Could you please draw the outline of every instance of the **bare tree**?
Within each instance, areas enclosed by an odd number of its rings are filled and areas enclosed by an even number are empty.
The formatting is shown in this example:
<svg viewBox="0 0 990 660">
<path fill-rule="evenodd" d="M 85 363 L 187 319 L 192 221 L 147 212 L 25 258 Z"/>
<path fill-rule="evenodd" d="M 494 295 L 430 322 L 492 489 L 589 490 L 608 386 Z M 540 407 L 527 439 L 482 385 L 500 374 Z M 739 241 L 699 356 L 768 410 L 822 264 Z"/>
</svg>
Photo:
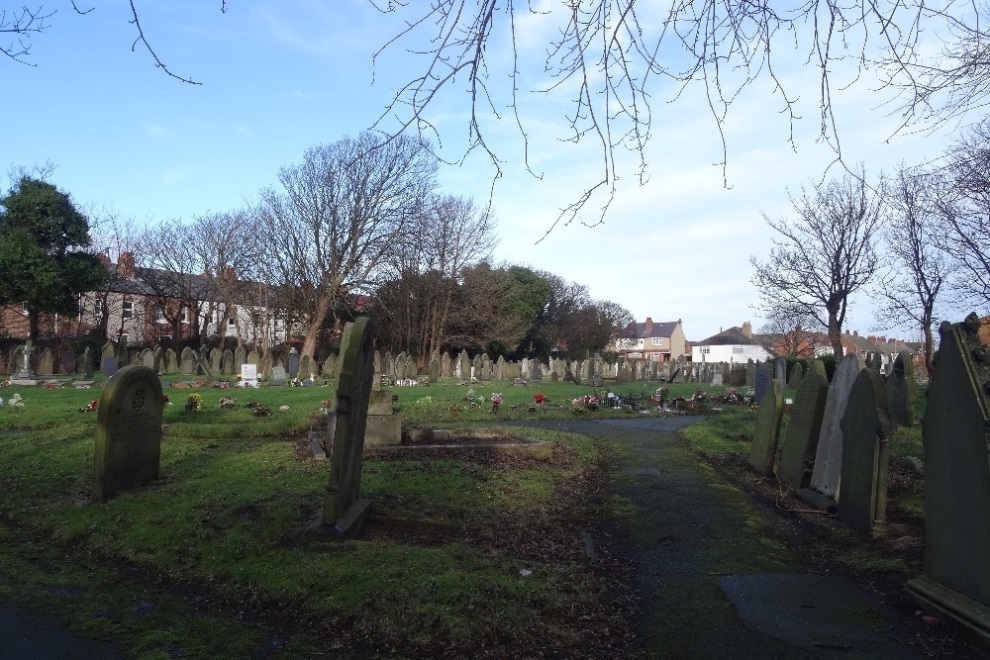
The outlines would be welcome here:
<svg viewBox="0 0 990 660">
<path fill-rule="evenodd" d="M 921 171 L 911 170 L 902 165 L 888 187 L 889 220 L 883 234 L 888 254 L 893 263 L 889 271 L 882 276 L 877 289 L 882 304 L 877 308 L 878 317 L 886 324 L 900 325 L 906 323 L 922 329 L 925 366 L 928 374 L 932 373 L 934 342 L 932 327 L 935 320 L 936 304 L 947 287 L 952 271 L 952 265 L 948 254 L 938 246 L 944 243 L 945 226 L 938 210 L 938 199 L 943 193 L 944 180 Z"/>
<path fill-rule="evenodd" d="M 764 263 L 755 256 L 750 260 L 755 270 L 752 281 L 761 293 L 761 308 L 769 312 L 783 306 L 808 313 L 827 331 L 835 356 L 839 359 L 843 353 L 841 337 L 850 295 L 870 283 L 877 271 L 880 262 L 873 243 L 882 225 L 884 208 L 881 195 L 872 193 L 864 172 L 857 176 L 847 175 L 816 188 L 813 195 L 803 188 L 800 199 L 791 199 L 797 218 L 764 219 L 782 238 L 774 239 L 768 260 Z"/>
<path fill-rule="evenodd" d="M 781 301 L 775 307 L 763 310 L 765 315 L 766 322 L 761 329 L 762 334 L 770 335 L 774 342 L 773 346 L 775 351 L 791 356 L 806 356 L 815 354 L 820 342 L 820 333 L 809 329 L 818 325 L 816 317 L 808 311 L 805 306 L 788 304 Z"/>
<path fill-rule="evenodd" d="M 278 176 L 282 190 L 269 189 L 263 193 L 261 213 L 265 241 L 271 252 L 271 259 L 265 259 L 268 279 L 285 290 L 295 292 L 295 306 L 305 313 L 306 328 L 302 354 L 313 356 L 324 322 L 343 294 L 368 288 L 380 280 L 389 244 L 410 228 L 435 184 L 436 162 L 423 143 L 414 138 L 402 136 L 383 144 L 374 134 L 364 133 L 355 138 L 346 138 L 331 144 L 313 147 L 306 151 L 301 164 L 281 168 Z"/>
<path fill-rule="evenodd" d="M 125 276 L 121 255 L 140 253 L 142 245 L 139 239 L 142 232 L 133 217 L 124 217 L 117 210 L 110 207 L 90 210 L 89 215 L 93 223 L 92 235 L 94 252 L 104 259 L 109 276 L 102 286 L 86 294 L 84 304 L 91 305 L 91 309 L 85 310 L 85 316 L 92 318 L 97 336 L 104 340 L 108 338 L 109 321 L 113 318 L 121 318 L 123 297 L 119 295 L 122 282 Z"/>
<path fill-rule="evenodd" d="M 958 268 L 958 276 L 954 279 L 955 289 L 959 294 L 958 306 L 977 305 L 983 307 L 990 305 L 990 141 L 990 118 L 973 128 L 962 137 L 948 155 L 949 163 L 942 171 L 948 182 L 937 199 L 937 210 L 948 230 L 944 236 L 943 247 L 954 259 Z"/>
</svg>

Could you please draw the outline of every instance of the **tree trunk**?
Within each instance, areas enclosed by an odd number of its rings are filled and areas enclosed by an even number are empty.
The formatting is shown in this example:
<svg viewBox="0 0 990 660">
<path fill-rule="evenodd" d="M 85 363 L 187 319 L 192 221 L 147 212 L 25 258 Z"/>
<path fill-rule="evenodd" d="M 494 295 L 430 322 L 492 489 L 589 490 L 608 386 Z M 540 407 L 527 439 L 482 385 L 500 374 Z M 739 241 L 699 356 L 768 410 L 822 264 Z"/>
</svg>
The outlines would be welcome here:
<svg viewBox="0 0 990 660">
<path fill-rule="evenodd" d="M 837 363 L 842 359 L 844 353 L 841 341 L 841 329 L 838 323 L 837 317 L 835 313 L 831 311 L 829 313 L 828 334 L 833 350 L 834 355 Z"/>
<path fill-rule="evenodd" d="M 923 326 L 923 332 L 924 336 L 923 349 L 924 363 L 928 378 L 930 379 L 934 371 L 933 358 L 933 335 L 930 322 Z"/>
<path fill-rule="evenodd" d="M 331 296 L 323 295 L 318 298 L 316 307 L 310 317 L 309 322 L 301 352 L 301 356 L 308 356 L 313 357 L 320 330 L 331 306 Z"/>
<path fill-rule="evenodd" d="M 38 341 L 39 333 L 39 310 L 32 308 L 28 309 L 29 325 L 29 337 L 31 341 L 36 343 Z"/>
</svg>

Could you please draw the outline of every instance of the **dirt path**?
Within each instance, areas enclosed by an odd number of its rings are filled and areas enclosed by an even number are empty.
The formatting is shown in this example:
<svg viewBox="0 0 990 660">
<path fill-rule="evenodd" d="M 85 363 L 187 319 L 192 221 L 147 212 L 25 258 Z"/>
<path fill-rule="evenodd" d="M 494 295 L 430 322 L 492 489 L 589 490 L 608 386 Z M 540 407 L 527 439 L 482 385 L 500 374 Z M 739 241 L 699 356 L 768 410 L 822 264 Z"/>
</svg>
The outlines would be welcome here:
<svg viewBox="0 0 990 660">
<path fill-rule="evenodd" d="M 615 539 L 636 569 L 636 585 L 641 605 L 636 658 L 839 658 L 904 659 L 928 657 L 906 641 L 914 638 L 911 623 L 904 615 L 849 580 L 811 567 L 774 533 L 779 522 L 751 504 L 749 498 L 693 455 L 677 438 L 676 430 L 692 422 L 690 418 L 545 423 L 540 426 L 588 434 L 611 447 L 618 467 L 614 478 L 616 521 Z"/>
</svg>

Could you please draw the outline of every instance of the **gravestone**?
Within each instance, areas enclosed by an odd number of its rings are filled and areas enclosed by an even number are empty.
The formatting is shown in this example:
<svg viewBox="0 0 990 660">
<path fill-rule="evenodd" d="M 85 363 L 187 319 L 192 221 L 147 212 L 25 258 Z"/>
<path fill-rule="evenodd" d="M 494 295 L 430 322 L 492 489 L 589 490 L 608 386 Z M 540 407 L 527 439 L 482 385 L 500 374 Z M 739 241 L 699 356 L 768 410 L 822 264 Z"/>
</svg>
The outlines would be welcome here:
<svg viewBox="0 0 990 660">
<path fill-rule="evenodd" d="M 769 371 L 763 367 L 756 367 L 754 374 L 754 379 L 755 401 L 760 402 L 768 389 L 770 381 Z"/>
<path fill-rule="evenodd" d="M 287 374 L 289 379 L 294 379 L 299 376 L 300 362 L 300 357 L 294 346 L 290 351 L 288 362 Z"/>
<path fill-rule="evenodd" d="M 746 372 L 745 385 L 748 387 L 755 387 L 755 376 L 756 368 L 754 363 L 751 358 L 747 363 L 746 368 Z"/>
<path fill-rule="evenodd" d="M 146 348 L 140 352 L 141 366 L 143 366 L 153 370 L 157 375 L 157 370 L 155 367 L 154 353 L 149 349 Z"/>
<path fill-rule="evenodd" d="M 125 366 L 108 381 L 99 402 L 97 423 L 94 477 L 91 500 L 96 503 L 104 502 L 118 492 L 142 485 L 158 477 L 161 451 L 163 398 L 161 384 L 157 375 L 152 370 L 142 366 Z"/>
<path fill-rule="evenodd" d="M 330 353 L 324 362 L 322 370 L 322 374 L 324 378 L 336 378 L 336 356 Z"/>
<path fill-rule="evenodd" d="M 195 369 L 196 373 L 200 375 L 205 375 L 212 378 L 213 374 L 219 374 L 212 369 L 210 361 L 204 348 L 197 356 L 197 363 Z M 218 351 L 218 349 L 213 349 L 214 351 Z"/>
<path fill-rule="evenodd" d="M 188 346 L 181 351 L 180 373 L 184 375 L 192 375 L 195 369 L 196 359 L 196 353 Z"/>
<path fill-rule="evenodd" d="M 248 353 L 245 361 L 240 364 L 246 363 L 253 364 L 259 366 L 259 374 L 262 371 L 261 366 L 261 360 L 259 354 L 254 349 Z"/>
<path fill-rule="evenodd" d="M 118 371 L 118 364 L 116 356 L 103 357 L 102 370 L 103 374 L 108 378 L 113 377 Z"/>
<path fill-rule="evenodd" d="M 764 476 L 772 476 L 783 411 L 783 405 L 782 386 L 775 380 L 770 383 L 764 396 L 759 402 L 759 409 L 749 457 L 750 465 L 760 474 Z"/>
<path fill-rule="evenodd" d="M 84 367 L 82 371 L 86 379 L 91 379 L 93 375 L 93 362 L 89 345 L 87 346 L 82 357 Z"/>
<path fill-rule="evenodd" d="M 274 386 L 285 386 L 288 375 L 280 359 L 272 369 L 272 375 L 268 382 L 269 385 Z"/>
<path fill-rule="evenodd" d="M 161 346 L 157 346 L 152 353 L 152 368 L 156 374 L 162 373 L 165 352 Z"/>
<path fill-rule="evenodd" d="M 117 363 L 122 367 L 130 365 L 130 354 L 128 348 L 128 338 L 126 334 L 120 334 L 116 352 Z"/>
<path fill-rule="evenodd" d="M 379 374 L 383 372 L 383 359 L 380 352 L 376 350 L 373 354 L 373 368 L 375 373 Z"/>
<path fill-rule="evenodd" d="M 444 352 L 441 357 L 441 372 L 444 377 L 453 377 L 453 372 L 452 361 L 449 352 Z"/>
<path fill-rule="evenodd" d="M 881 376 L 873 369 L 862 369 L 855 379 L 841 425 L 843 434 L 843 449 L 841 463 L 841 492 L 838 504 L 837 518 L 854 528 L 878 537 L 884 533 L 889 465 L 889 437 L 894 429 L 887 416 L 887 396 Z"/>
<path fill-rule="evenodd" d="M 710 383 L 714 386 L 722 386 L 724 382 L 724 376 L 722 370 L 718 370 L 714 372 Z"/>
<path fill-rule="evenodd" d="M 495 380 L 502 381 L 506 379 L 506 362 L 504 356 L 500 355 L 498 359 L 495 364 Z"/>
<path fill-rule="evenodd" d="M 240 365 L 244 364 L 248 362 L 247 357 L 247 353 L 244 347 L 239 345 L 234 349 L 233 356 L 233 366 L 239 370 Z M 257 362 L 252 363 L 257 365 Z"/>
<path fill-rule="evenodd" d="M 234 354 L 232 350 L 228 348 L 223 350 L 221 357 L 221 373 L 224 375 L 231 375 L 235 374 L 234 368 L 235 370 Z"/>
<path fill-rule="evenodd" d="M 987 387 L 990 382 L 990 347 L 981 344 L 978 336 L 979 318 L 971 313 L 962 324 L 942 323 L 939 329 L 940 345 L 936 357 L 936 373 L 929 387 L 923 424 L 925 460 L 925 542 L 923 575 L 907 584 L 909 594 L 926 609 L 957 625 L 984 648 L 990 647 L 990 527 L 990 467 L 987 456 L 990 424 L 990 400 Z"/>
<path fill-rule="evenodd" d="M 249 387 L 258 388 L 258 369 L 256 364 L 245 363 L 240 366 L 241 379 L 240 384 L 243 387 Z"/>
<path fill-rule="evenodd" d="M 317 370 L 316 367 L 316 363 L 310 355 L 303 355 L 300 360 L 299 375 L 300 379 L 309 379 L 311 374 L 315 374 Z"/>
<path fill-rule="evenodd" d="M 103 345 L 99 363 L 102 367 L 103 361 L 108 357 L 112 357 L 116 358 L 116 349 L 113 343 L 109 340 Z"/>
<path fill-rule="evenodd" d="M 171 374 L 179 373 L 177 354 L 173 348 L 170 347 L 165 350 L 164 369 L 164 373 Z"/>
<path fill-rule="evenodd" d="M 72 350 L 61 350 L 59 356 L 59 372 L 62 374 L 74 374 L 77 370 L 77 356 Z"/>
<path fill-rule="evenodd" d="M 842 435 L 841 422 L 844 416 L 853 384 L 862 366 L 858 357 L 853 354 L 847 354 L 838 365 L 829 388 L 815 460 L 810 489 L 828 498 L 837 499 L 840 482 L 842 459 Z M 818 502 L 810 502 L 818 506 Z"/>
<path fill-rule="evenodd" d="M 221 371 L 222 351 L 218 348 L 212 348 L 209 353 L 209 369 L 208 373 L 214 375 L 220 375 Z"/>
<path fill-rule="evenodd" d="M 911 353 L 907 351 L 901 351 L 894 362 L 892 370 L 886 381 L 886 387 L 888 399 L 888 413 L 892 423 L 901 426 L 912 426 L 914 418 L 914 395 L 915 383 Z"/>
<path fill-rule="evenodd" d="M 439 381 L 440 373 L 440 369 L 439 360 L 435 357 L 429 362 L 429 377 L 431 385 Z"/>
<path fill-rule="evenodd" d="M 458 357 L 457 366 L 457 377 L 465 380 L 470 378 L 470 361 L 466 352 L 467 351 L 462 351 Z"/>
<path fill-rule="evenodd" d="M 797 361 L 791 368 L 788 380 L 788 388 L 799 389 L 804 375 L 804 370 L 802 364 Z"/>
<path fill-rule="evenodd" d="M 783 387 L 785 387 L 787 382 L 786 361 L 783 357 L 778 357 L 774 362 L 774 379 Z"/>
<path fill-rule="evenodd" d="M 372 352 L 373 329 L 370 320 L 360 316 L 356 321 L 345 326 L 342 338 L 340 354 L 341 358 L 339 382 L 335 398 L 336 419 L 330 469 L 330 480 L 324 501 L 322 515 L 310 525 L 309 532 L 327 534 L 340 538 L 347 538 L 359 533 L 370 513 L 370 502 L 360 497 L 361 467 L 369 401 L 374 371 Z"/>
<path fill-rule="evenodd" d="M 808 459 L 813 459 L 817 448 L 828 390 L 828 383 L 823 363 L 819 360 L 815 360 L 807 374 L 803 375 L 792 408 L 779 464 L 778 475 L 782 484 L 795 491 L 805 486 L 805 464 Z"/>
<path fill-rule="evenodd" d="M 394 361 L 394 367 L 392 372 L 397 380 L 401 381 L 407 378 L 406 369 L 407 364 L 405 352 L 400 352 Z"/>
<path fill-rule="evenodd" d="M 54 357 L 50 347 L 45 347 L 41 353 L 38 363 L 38 368 L 37 373 L 40 375 L 51 376 L 54 372 Z"/>
</svg>

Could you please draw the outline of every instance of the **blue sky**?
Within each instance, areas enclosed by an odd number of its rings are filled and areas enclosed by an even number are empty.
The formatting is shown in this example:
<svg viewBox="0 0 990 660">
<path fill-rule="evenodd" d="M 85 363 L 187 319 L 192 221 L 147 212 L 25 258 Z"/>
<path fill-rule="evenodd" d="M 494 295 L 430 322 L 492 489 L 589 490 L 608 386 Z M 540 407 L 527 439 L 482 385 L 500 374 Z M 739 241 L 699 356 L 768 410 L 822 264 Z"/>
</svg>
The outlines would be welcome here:
<svg viewBox="0 0 990 660">
<path fill-rule="evenodd" d="M 34 37 L 29 67 L 0 59 L 6 94 L 0 110 L 4 128 L 0 165 L 28 166 L 50 160 L 57 168 L 51 180 L 85 206 L 107 206 L 142 223 L 237 208 L 275 182 L 278 167 L 298 162 L 306 148 L 371 128 L 399 86 L 418 71 L 423 62 L 400 47 L 391 47 L 373 67 L 373 54 L 401 28 L 400 17 L 378 13 L 367 0 L 299 1 L 237 0 L 222 14 L 218 2 L 183 0 L 136 0 L 146 35 L 161 59 L 176 73 L 203 82 L 188 86 L 161 73 L 140 45 L 132 52 L 135 33 L 125 1 L 98 3 L 88 15 L 76 16 L 66 2 L 50 3 L 58 10 L 47 33 Z M 559 227 L 539 242 L 556 217 L 601 170 L 600 156 L 590 144 L 565 144 L 568 97 L 524 92 L 545 85 L 541 57 L 553 28 L 552 17 L 527 16 L 519 25 L 520 59 L 529 75 L 522 83 L 521 110 L 530 141 L 530 165 L 544 177 L 537 180 L 523 168 L 523 147 L 511 115 L 483 123 L 503 162 L 492 200 L 501 236 L 495 259 L 546 270 L 587 286 L 595 298 L 616 300 L 640 319 L 683 320 L 687 338 L 698 340 L 747 320 L 760 327 L 749 258 L 768 254 L 771 234 L 761 215 L 788 216 L 788 191 L 821 179 L 835 152 L 818 140 L 817 78 L 798 59 L 778 71 L 800 98 L 794 150 L 787 142 L 788 122 L 768 81 L 758 81 L 740 97 L 724 125 L 728 146 L 727 189 L 723 184 L 721 143 L 700 86 L 690 88 L 674 103 L 675 90 L 659 84 L 654 90 L 653 139 L 647 152 L 649 182 L 637 185 L 631 161 L 620 161 L 620 190 L 603 224 L 590 229 L 578 223 Z M 950 132 L 890 137 L 897 122 L 881 104 L 889 98 L 862 80 L 835 98 L 846 162 L 865 162 L 869 174 L 938 157 L 952 136 Z M 494 169 L 482 154 L 473 154 L 460 167 L 444 166 L 439 177 L 443 191 L 487 202 Z M 466 135 L 467 96 L 453 87 L 430 113 L 450 158 L 458 156 Z M 877 327 L 867 300 L 859 299 L 846 326 L 864 333 Z M 488 49 L 493 63 L 504 62 L 510 51 L 497 40 Z M 596 222 L 594 201 L 584 218 Z M 910 330 L 896 333 L 914 339 Z"/>
</svg>

